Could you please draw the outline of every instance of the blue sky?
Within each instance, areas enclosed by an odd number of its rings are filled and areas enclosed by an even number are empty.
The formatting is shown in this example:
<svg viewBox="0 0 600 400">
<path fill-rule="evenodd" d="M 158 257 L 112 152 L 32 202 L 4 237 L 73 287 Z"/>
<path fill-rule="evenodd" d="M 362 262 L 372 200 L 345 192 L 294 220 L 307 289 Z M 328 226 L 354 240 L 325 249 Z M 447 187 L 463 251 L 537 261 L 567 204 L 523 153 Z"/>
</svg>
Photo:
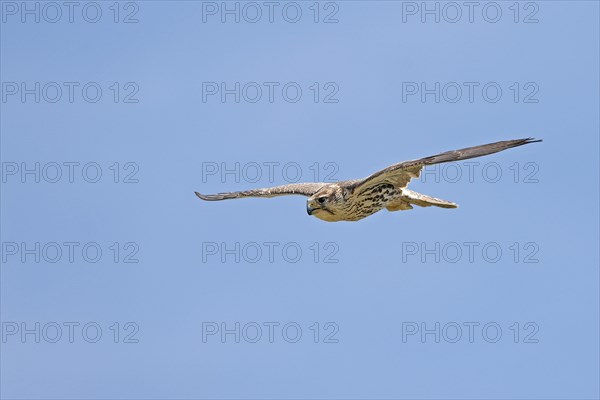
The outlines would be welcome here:
<svg viewBox="0 0 600 400">
<path fill-rule="evenodd" d="M 0 34 L 2 223 L 0 396 L 13 398 L 599 398 L 599 310 L 598 235 L 599 30 L 597 2 L 477 3 L 474 7 L 429 1 L 427 10 L 439 9 L 439 22 L 417 2 L 361 1 L 277 3 L 226 3 L 240 15 L 224 13 L 222 2 L 166 1 L 77 3 L 73 10 L 44 3 L 28 2 L 32 15 L 24 11 L 21 2 L 3 2 Z M 457 210 L 423 208 L 393 213 L 383 211 L 357 223 L 326 223 L 306 215 L 304 197 L 203 203 L 192 192 L 212 193 L 319 179 L 339 180 L 363 177 L 390 164 L 463 147 L 531 135 L 545 141 L 441 169 L 432 169 L 410 188 L 459 203 Z"/>
</svg>

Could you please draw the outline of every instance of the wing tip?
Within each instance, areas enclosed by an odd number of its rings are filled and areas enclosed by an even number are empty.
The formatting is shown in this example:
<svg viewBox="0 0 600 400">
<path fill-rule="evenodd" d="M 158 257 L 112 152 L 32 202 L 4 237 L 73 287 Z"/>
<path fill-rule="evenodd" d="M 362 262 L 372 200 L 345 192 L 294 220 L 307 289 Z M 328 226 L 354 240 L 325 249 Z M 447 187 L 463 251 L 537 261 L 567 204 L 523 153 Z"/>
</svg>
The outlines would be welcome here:
<svg viewBox="0 0 600 400">
<path fill-rule="evenodd" d="M 514 141 L 518 143 L 518 145 L 522 145 L 532 143 L 542 142 L 543 141 L 542 139 L 538 139 L 531 137 L 526 137 L 528 138 L 518 139 Z"/>
<path fill-rule="evenodd" d="M 213 200 L 210 195 L 203 195 L 200 193 L 196 191 L 194 191 L 195 195 L 202 200 L 206 201 L 210 201 Z"/>
<path fill-rule="evenodd" d="M 528 144 L 533 143 L 542 142 L 543 140 L 542 139 L 538 139 L 531 137 L 527 137 L 525 138 L 509 140 L 503 142 L 499 142 L 504 144 L 504 149 L 517 147 Z"/>
<path fill-rule="evenodd" d="M 204 195 L 196 191 L 195 190 L 195 195 L 202 200 L 207 201 L 218 201 L 232 198 L 236 198 L 231 196 L 231 193 L 220 193 L 208 195 Z"/>
</svg>

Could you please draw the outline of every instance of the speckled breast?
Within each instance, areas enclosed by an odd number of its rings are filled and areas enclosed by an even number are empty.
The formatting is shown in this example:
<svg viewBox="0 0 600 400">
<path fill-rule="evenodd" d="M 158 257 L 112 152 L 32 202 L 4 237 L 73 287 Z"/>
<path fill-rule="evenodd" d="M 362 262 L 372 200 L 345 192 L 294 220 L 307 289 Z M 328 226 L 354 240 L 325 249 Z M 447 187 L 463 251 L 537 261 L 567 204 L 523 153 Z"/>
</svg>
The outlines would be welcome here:
<svg viewBox="0 0 600 400">
<path fill-rule="evenodd" d="M 381 184 L 365 190 L 359 194 L 352 197 L 352 201 L 348 203 L 345 214 L 346 220 L 353 221 L 359 220 L 381 210 L 391 201 L 401 197 L 401 192 L 392 185 L 390 184 Z"/>
</svg>

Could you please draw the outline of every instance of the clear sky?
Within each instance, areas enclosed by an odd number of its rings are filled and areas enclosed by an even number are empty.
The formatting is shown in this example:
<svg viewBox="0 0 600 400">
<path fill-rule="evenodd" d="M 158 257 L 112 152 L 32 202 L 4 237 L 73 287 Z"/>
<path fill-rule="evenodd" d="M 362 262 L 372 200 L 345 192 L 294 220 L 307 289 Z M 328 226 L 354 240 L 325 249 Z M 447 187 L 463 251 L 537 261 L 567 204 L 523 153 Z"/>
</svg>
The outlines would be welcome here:
<svg viewBox="0 0 600 400">
<path fill-rule="evenodd" d="M 594 1 L 435 3 L 380 1 L 237 3 L 178 1 L 73 3 L 1 2 L 1 32 L 1 322 L 1 398 L 147 398 L 599 398 L 598 150 L 599 146 L 599 6 Z M 410 188 L 460 204 L 458 209 L 421 208 L 403 212 L 381 212 L 357 223 L 327 223 L 306 215 L 304 197 L 205 203 L 194 192 L 212 193 L 304 181 L 360 178 L 393 163 L 464 147 L 529 136 L 545 141 L 483 158 L 430 170 Z"/>
</svg>

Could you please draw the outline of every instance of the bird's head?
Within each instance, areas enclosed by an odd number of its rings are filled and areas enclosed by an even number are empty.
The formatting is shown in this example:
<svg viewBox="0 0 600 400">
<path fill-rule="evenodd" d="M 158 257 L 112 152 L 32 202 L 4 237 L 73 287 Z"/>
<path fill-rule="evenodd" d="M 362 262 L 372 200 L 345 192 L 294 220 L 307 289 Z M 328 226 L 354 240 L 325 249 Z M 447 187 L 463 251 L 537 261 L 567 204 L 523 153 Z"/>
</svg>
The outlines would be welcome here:
<svg viewBox="0 0 600 400">
<path fill-rule="evenodd" d="M 344 207 L 346 196 L 345 190 L 336 184 L 329 184 L 331 185 L 326 185 L 310 197 L 307 199 L 307 213 L 323 220 L 331 222 L 340 220 L 343 214 Z"/>
</svg>

